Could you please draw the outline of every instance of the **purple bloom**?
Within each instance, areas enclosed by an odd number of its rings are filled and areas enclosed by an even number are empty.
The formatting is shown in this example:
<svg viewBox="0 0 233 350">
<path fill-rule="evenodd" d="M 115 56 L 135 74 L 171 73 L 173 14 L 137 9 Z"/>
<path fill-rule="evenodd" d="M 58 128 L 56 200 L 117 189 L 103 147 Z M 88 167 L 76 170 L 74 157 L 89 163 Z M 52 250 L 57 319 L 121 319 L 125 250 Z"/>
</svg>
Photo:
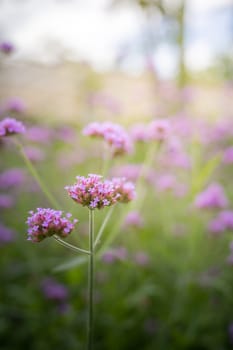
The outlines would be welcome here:
<svg viewBox="0 0 233 350">
<path fill-rule="evenodd" d="M 118 202 L 125 203 L 127 203 L 135 199 L 136 196 L 135 187 L 133 183 L 128 181 L 127 182 L 125 178 L 113 178 L 112 181 L 113 184 L 115 189 L 115 193 L 118 194 Z"/>
<path fill-rule="evenodd" d="M 42 281 L 42 290 L 44 295 L 47 299 L 57 301 L 57 302 L 66 301 L 68 297 L 68 291 L 66 287 L 58 282 L 51 278 L 48 278 Z"/>
<path fill-rule="evenodd" d="M 0 122 L 0 137 L 8 136 L 16 134 L 20 134 L 25 132 L 25 128 L 22 122 L 16 120 L 16 119 L 7 117 L 1 121 Z"/>
<path fill-rule="evenodd" d="M 31 162 L 36 162 L 44 160 L 45 156 L 45 155 L 42 149 L 41 149 L 37 147 L 29 146 L 24 148 L 24 151 L 28 158 Z"/>
<path fill-rule="evenodd" d="M 5 54 L 9 54 L 13 52 L 14 50 L 14 46 L 9 42 L 5 42 L 7 41 L 0 43 L 0 51 Z"/>
<path fill-rule="evenodd" d="M 143 219 L 138 211 L 132 211 L 127 214 L 127 215 L 124 222 L 124 225 L 133 227 L 137 227 L 139 228 L 143 226 Z"/>
<path fill-rule="evenodd" d="M 145 252 L 141 251 L 142 252 L 138 252 L 134 255 L 134 259 L 136 263 L 137 264 L 141 266 L 145 266 L 148 265 L 150 260 L 148 255 Z"/>
<path fill-rule="evenodd" d="M 0 189 L 5 189 L 13 187 L 19 187 L 25 180 L 25 174 L 23 170 L 19 168 L 13 168 L 9 169 L 4 171 L 5 172 L 0 173 Z"/>
<path fill-rule="evenodd" d="M 148 125 L 146 124 L 137 124 L 133 125 L 130 132 L 133 140 L 139 142 L 148 142 L 149 140 L 149 134 Z"/>
<path fill-rule="evenodd" d="M 80 176 L 76 176 L 77 182 L 72 186 L 66 186 L 65 188 L 72 199 L 76 202 L 84 206 L 86 206 L 90 209 L 101 209 L 107 206 L 110 206 L 114 204 L 119 200 L 120 194 L 116 192 L 116 189 L 112 181 L 106 180 L 101 180 L 102 176 L 94 174 L 89 174 L 88 177 Z"/>
<path fill-rule="evenodd" d="M 233 147 L 228 147 L 230 148 L 225 149 L 223 156 L 223 162 L 227 164 L 232 164 L 233 162 Z"/>
<path fill-rule="evenodd" d="M 48 144 L 51 140 L 52 136 L 52 130 L 47 127 L 39 126 L 33 126 L 28 129 L 26 135 L 27 139 L 34 142 L 43 143 L 44 145 L 44 143 Z"/>
<path fill-rule="evenodd" d="M 159 119 L 153 121 L 148 125 L 148 129 L 149 137 L 150 140 L 163 141 L 167 139 L 170 133 L 171 126 L 169 121 L 165 119 Z"/>
<path fill-rule="evenodd" d="M 94 122 L 96 123 L 91 123 L 84 128 L 83 133 L 85 135 L 94 137 L 98 137 L 102 138 L 111 146 L 112 150 L 114 156 L 120 155 L 131 152 L 133 148 L 133 145 L 131 140 L 129 136 L 125 130 L 119 125 L 114 123 L 108 122 L 100 123 Z"/>
<path fill-rule="evenodd" d="M 14 205 L 15 201 L 13 197 L 11 195 L 5 194 L 0 194 L 0 208 L 10 208 Z"/>
<path fill-rule="evenodd" d="M 66 214 L 66 217 L 62 217 L 62 211 L 58 211 L 51 209 L 37 208 L 37 212 L 30 211 L 29 214 L 32 216 L 29 216 L 26 222 L 28 225 L 28 240 L 31 240 L 33 242 L 39 242 L 48 237 L 53 235 L 57 235 L 60 237 L 64 238 L 72 232 L 78 220 L 74 219 L 72 223 L 69 219 L 72 214 Z"/>
<path fill-rule="evenodd" d="M 227 210 L 220 212 L 209 224 L 209 231 L 216 234 L 224 232 L 226 230 L 233 230 L 233 211 Z"/>
<path fill-rule="evenodd" d="M 197 208 L 223 208 L 227 206 L 228 202 L 228 201 L 225 195 L 223 187 L 219 184 L 218 183 L 214 183 L 210 185 L 205 189 L 205 190 L 197 195 L 194 203 Z"/>
<path fill-rule="evenodd" d="M 15 232 L 13 230 L 6 227 L 0 223 L 0 245 L 7 243 L 8 243 L 14 240 L 14 238 Z"/>
<path fill-rule="evenodd" d="M 128 259 L 127 258 L 128 253 L 125 247 L 120 247 L 112 249 L 104 253 L 102 258 L 104 262 L 108 263 L 112 263 L 118 260 L 122 260 L 121 261 Z"/>
<path fill-rule="evenodd" d="M 26 108 L 24 101 L 23 101 L 19 98 L 15 97 L 7 101 L 5 108 L 6 111 L 10 112 L 21 113 L 25 112 Z"/>
</svg>

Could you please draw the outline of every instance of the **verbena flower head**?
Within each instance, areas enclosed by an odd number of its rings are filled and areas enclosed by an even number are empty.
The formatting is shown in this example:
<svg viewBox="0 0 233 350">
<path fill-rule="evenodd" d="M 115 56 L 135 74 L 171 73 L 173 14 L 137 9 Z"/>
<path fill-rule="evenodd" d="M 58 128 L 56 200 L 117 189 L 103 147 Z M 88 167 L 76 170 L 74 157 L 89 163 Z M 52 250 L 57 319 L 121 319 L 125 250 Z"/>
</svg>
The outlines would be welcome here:
<svg viewBox="0 0 233 350">
<path fill-rule="evenodd" d="M 228 202 L 228 201 L 225 195 L 223 187 L 220 184 L 216 183 L 212 183 L 202 192 L 197 195 L 194 203 L 196 207 L 201 208 L 223 208 L 227 206 Z"/>
<path fill-rule="evenodd" d="M 11 229 L 7 227 L 0 223 L 0 247 L 3 244 L 8 243 L 14 240 L 15 236 L 15 234 L 14 230 Z"/>
<path fill-rule="evenodd" d="M 107 180 L 102 180 L 102 176 L 94 174 L 89 174 L 88 177 L 80 176 L 76 177 L 77 182 L 72 186 L 66 186 L 65 188 L 72 199 L 83 206 L 87 206 L 90 209 L 101 209 L 107 206 L 110 206 L 114 204 L 119 200 L 120 194 L 116 192 L 115 186 L 111 181 Z"/>
<path fill-rule="evenodd" d="M 29 211 L 30 216 L 28 218 L 26 222 L 28 225 L 28 240 L 31 240 L 33 242 L 39 242 L 46 238 L 56 234 L 58 236 L 64 238 L 71 233 L 75 226 L 78 220 L 74 219 L 73 221 L 70 220 L 71 214 L 66 214 L 66 217 L 62 216 L 62 211 L 58 211 L 51 209 L 41 208 L 37 208 L 37 212 Z"/>
<path fill-rule="evenodd" d="M 115 156 L 131 152 L 133 148 L 132 140 L 122 126 L 119 125 L 114 123 L 108 122 L 100 123 L 94 122 L 96 123 L 91 123 L 83 130 L 83 134 L 89 136 L 102 138 L 111 146 L 114 157 Z"/>
<path fill-rule="evenodd" d="M 26 178 L 25 172 L 20 168 L 10 168 L 1 173 L 0 174 L 0 189 L 5 189 L 19 187 L 25 182 Z"/>
<path fill-rule="evenodd" d="M 231 210 L 223 210 L 225 211 L 221 211 L 214 219 L 209 222 L 209 231 L 214 234 L 216 234 L 224 232 L 226 230 L 233 230 L 233 211 Z"/>
<path fill-rule="evenodd" d="M 159 119 L 153 121 L 148 125 L 148 129 L 149 139 L 159 141 L 163 141 L 167 139 L 170 133 L 171 126 L 169 121 L 165 119 Z"/>
<path fill-rule="evenodd" d="M 135 187 L 133 183 L 129 181 L 125 181 L 127 180 L 124 178 L 113 178 L 112 181 L 113 184 L 115 189 L 115 192 L 119 194 L 118 201 L 122 203 L 127 203 L 133 200 L 136 196 Z"/>
<path fill-rule="evenodd" d="M 8 117 L 0 121 L 0 137 L 9 136 L 16 134 L 20 134 L 25 132 L 25 128 L 22 122 L 19 121 L 13 118 L 8 118 Z"/>
</svg>

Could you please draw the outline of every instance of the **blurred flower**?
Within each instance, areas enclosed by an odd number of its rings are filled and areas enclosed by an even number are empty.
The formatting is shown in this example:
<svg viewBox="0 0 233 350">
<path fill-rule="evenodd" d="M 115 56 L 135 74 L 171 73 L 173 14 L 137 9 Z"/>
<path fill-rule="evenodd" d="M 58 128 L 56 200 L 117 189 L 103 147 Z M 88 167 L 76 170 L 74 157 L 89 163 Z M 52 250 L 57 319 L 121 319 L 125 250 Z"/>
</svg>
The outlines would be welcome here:
<svg viewBox="0 0 233 350">
<path fill-rule="evenodd" d="M 12 98 L 6 102 L 4 110 L 8 112 L 12 112 L 19 113 L 19 114 L 25 112 L 26 108 L 26 106 L 23 100 L 19 99 L 21 98 L 13 97 L 15 98 Z"/>
<path fill-rule="evenodd" d="M 37 208 L 37 212 L 30 211 L 29 214 L 32 216 L 29 216 L 26 222 L 28 225 L 28 240 L 35 242 L 39 242 L 48 237 L 53 235 L 57 235 L 60 237 L 64 238 L 72 232 L 78 220 L 74 219 L 72 223 L 70 220 L 71 214 L 66 214 L 66 217 L 62 217 L 62 211 L 58 211 L 51 209 Z"/>
<path fill-rule="evenodd" d="M 14 51 L 14 47 L 12 43 L 5 41 L 6 42 L 1 42 L 0 45 L 0 52 L 4 53 L 5 54 L 9 54 L 13 52 Z"/>
<path fill-rule="evenodd" d="M 16 134 L 20 134 L 25 132 L 25 128 L 22 122 L 15 120 L 17 119 L 7 117 L 7 118 L 4 119 L 0 121 L 0 137 L 8 136 Z"/>
<path fill-rule="evenodd" d="M 28 140 L 35 142 L 41 143 L 45 143 L 47 144 L 51 142 L 53 134 L 53 131 L 47 127 L 43 126 L 35 126 L 28 128 L 27 132 L 25 136 Z"/>
<path fill-rule="evenodd" d="M 37 147 L 32 146 L 28 146 L 24 148 L 24 151 L 26 155 L 31 162 L 38 162 L 44 160 L 45 156 L 45 154 L 43 150 Z"/>
<path fill-rule="evenodd" d="M 14 240 L 15 236 L 15 234 L 14 230 L 11 229 L 6 227 L 2 224 L 0 222 L 0 245 L 7 243 L 8 243 Z"/>
<path fill-rule="evenodd" d="M 10 208 L 14 205 L 15 201 L 13 197 L 11 195 L 7 194 L 0 194 L 0 208 Z"/>
<path fill-rule="evenodd" d="M 136 181 L 140 175 L 141 169 L 142 168 L 141 164 L 128 164 L 120 166 L 111 169 L 111 174 L 115 175 L 113 176 L 123 177 L 127 179 L 127 180 Z"/>
<path fill-rule="evenodd" d="M 223 188 L 220 184 L 216 183 L 212 183 L 202 192 L 197 195 L 194 203 L 197 208 L 223 208 L 227 206 L 228 202 L 227 197 L 226 199 L 225 193 Z"/>
<path fill-rule="evenodd" d="M 224 232 L 226 230 L 233 230 L 233 211 L 227 210 L 221 212 L 212 220 L 211 220 L 208 227 L 210 232 L 216 234 Z"/>
<path fill-rule="evenodd" d="M 151 122 L 148 126 L 148 132 L 149 138 L 150 140 L 163 141 L 167 139 L 170 134 L 171 128 L 171 126 L 169 120 L 163 119 L 159 119 Z"/>
<path fill-rule="evenodd" d="M 233 346 L 233 322 L 229 324 L 228 329 L 228 333 L 230 342 Z"/>
<path fill-rule="evenodd" d="M 149 140 L 149 134 L 148 125 L 146 124 L 142 124 L 136 124 L 131 127 L 130 134 L 133 140 L 139 142 L 148 142 Z"/>
<path fill-rule="evenodd" d="M 138 252 L 134 255 L 134 260 L 136 263 L 137 264 L 141 266 L 145 266 L 148 265 L 150 260 L 148 254 L 142 251 Z"/>
<path fill-rule="evenodd" d="M 111 249 L 109 250 L 104 253 L 102 257 L 102 260 L 107 263 L 112 263 L 118 260 L 126 260 L 127 258 L 128 253 L 125 247 L 117 247 L 119 248 Z"/>
<path fill-rule="evenodd" d="M 0 189 L 5 189 L 13 187 L 18 187 L 22 185 L 25 181 L 26 177 L 25 178 L 25 173 L 22 169 L 18 168 L 10 168 L 12 169 L 8 169 L 1 173 L 0 174 Z"/>
<path fill-rule="evenodd" d="M 233 147 L 228 147 L 230 148 L 225 149 L 223 156 L 223 162 L 227 164 L 229 164 L 233 163 Z"/>
<path fill-rule="evenodd" d="M 58 282 L 51 278 L 47 278 L 43 280 L 41 286 L 42 286 L 42 290 L 44 295 L 47 299 L 61 302 L 62 301 L 67 300 L 68 296 L 68 291 L 66 287 Z"/>
<path fill-rule="evenodd" d="M 143 219 L 141 215 L 138 211 L 130 211 L 125 218 L 124 223 L 125 226 L 134 227 L 139 227 L 137 228 L 143 227 L 143 223 L 144 225 Z"/>
<path fill-rule="evenodd" d="M 96 123 L 91 123 L 86 126 L 83 130 L 83 134 L 89 136 L 96 137 L 100 137 L 104 139 L 112 148 L 113 154 L 114 156 L 121 155 L 123 154 L 132 152 L 133 146 L 132 142 L 129 136 L 125 130 L 120 125 L 109 122 L 100 123 L 94 122 Z"/>
</svg>

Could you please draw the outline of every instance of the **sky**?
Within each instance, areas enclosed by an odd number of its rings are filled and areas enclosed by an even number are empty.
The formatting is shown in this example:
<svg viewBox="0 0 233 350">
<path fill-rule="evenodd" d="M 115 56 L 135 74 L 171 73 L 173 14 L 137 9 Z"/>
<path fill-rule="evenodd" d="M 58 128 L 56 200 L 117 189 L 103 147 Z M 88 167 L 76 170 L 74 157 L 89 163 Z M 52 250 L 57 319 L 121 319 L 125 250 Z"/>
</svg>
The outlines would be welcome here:
<svg viewBox="0 0 233 350">
<path fill-rule="evenodd" d="M 17 53 L 15 57 L 19 59 L 31 59 L 43 62 L 52 62 L 65 51 L 69 58 L 88 61 L 97 69 L 111 69 L 115 64 L 117 57 L 126 56 L 123 66 L 127 71 L 138 72 L 145 66 L 145 54 L 142 50 L 143 34 L 145 33 L 146 23 L 145 17 L 142 12 L 128 5 L 119 6 L 112 10 L 109 5 L 109 0 L 0 0 L 0 25 L 1 39 L 11 40 L 17 46 Z M 190 69 L 196 70 L 204 68 L 211 64 L 216 53 L 226 50 L 231 39 L 228 34 L 229 18 L 229 13 L 218 11 L 228 5 L 233 5 L 233 0 L 188 0 L 187 15 L 187 37 L 186 60 Z M 160 43 L 152 53 L 152 57 L 161 75 L 166 77 L 173 74 L 176 68 L 177 59 L 176 48 L 166 43 Z M 161 20 L 158 16 L 154 29 L 160 31 Z"/>
</svg>

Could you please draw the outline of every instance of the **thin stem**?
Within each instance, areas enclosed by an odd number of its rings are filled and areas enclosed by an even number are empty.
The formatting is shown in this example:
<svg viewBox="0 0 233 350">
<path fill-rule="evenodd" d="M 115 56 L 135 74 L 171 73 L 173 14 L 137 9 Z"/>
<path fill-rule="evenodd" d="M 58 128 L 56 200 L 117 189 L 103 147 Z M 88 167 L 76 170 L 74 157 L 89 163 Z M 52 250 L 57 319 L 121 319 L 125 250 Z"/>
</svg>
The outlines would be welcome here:
<svg viewBox="0 0 233 350">
<path fill-rule="evenodd" d="M 84 253 L 89 255 L 91 254 L 90 251 L 85 250 L 75 246 L 62 240 L 62 239 L 55 235 L 53 235 L 53 238 L 59 243 L 63 246 L 67 248 L 76 252 L 79 252 Z"/>
<path fill-rule="evenodd" d="M 89 249 L 90 253 L 89 257 L 88 274 L 88 302 L 89 300 L 88 307 L 88 315 L 87 334 L 87 350 L 92 350 L 93 348 L 93 308 L 94 278 L 94 210 L 89 210 Z"/>
<path fill-rule="evenodd" d="M 42 181 L 37 171 L 31 162 L 28 158 L 24 151 L 23 147 L 18 140 L 15 140 L 15 143 L 28 169 L 32 176 L 36 181 L 40 187 L 42 191 L 45 195 L 51 204 L 57 209 L 59 208 L 59 204 L 49 191 L 46 186 Z"/>
<path fill-rule="evenodd" d="M 94 249 L 96 248 L 99 243 L 105 228 L 113 212 L 114 207 L 114 206 L 110 208 L 112 209 L 109 209 L 108 213 L 105 218 L 99 230 L 94 243 Z"/>
</svg>

